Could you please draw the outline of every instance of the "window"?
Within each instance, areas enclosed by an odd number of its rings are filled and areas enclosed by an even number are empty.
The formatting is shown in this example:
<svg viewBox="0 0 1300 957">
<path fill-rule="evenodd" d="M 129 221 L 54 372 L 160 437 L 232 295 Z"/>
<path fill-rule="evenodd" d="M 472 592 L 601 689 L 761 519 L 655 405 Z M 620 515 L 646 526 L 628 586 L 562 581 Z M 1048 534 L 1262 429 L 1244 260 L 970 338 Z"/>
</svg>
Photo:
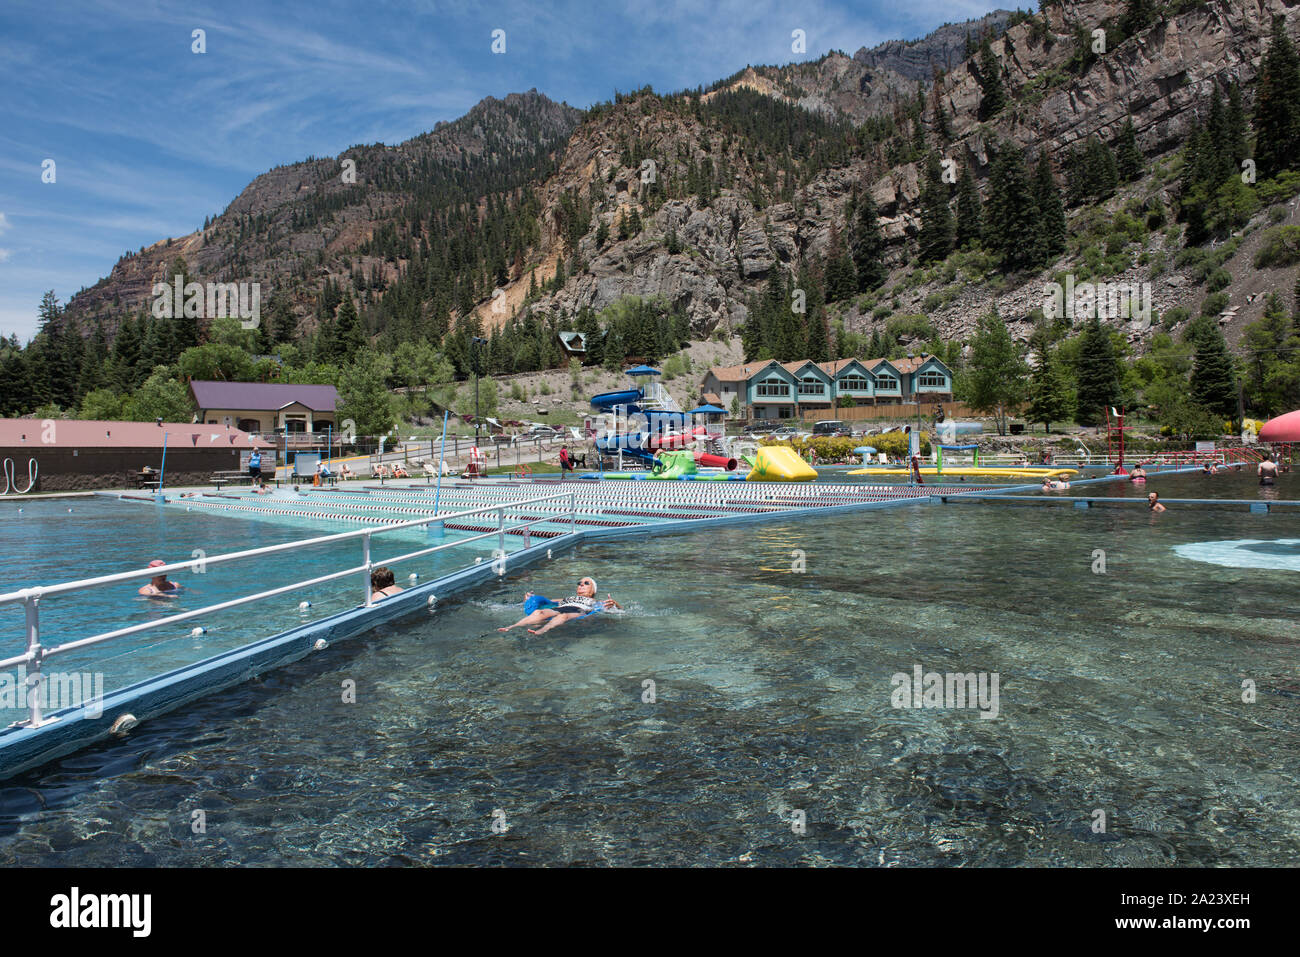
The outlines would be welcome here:
<svg viewBox="0 0 1300 957">
<path fill-rule="evenodd" d="M 783 419 L 788 419 L 793 417 L 793 410 L 787 407 L 782 407 L 778 409 L 778 418 Z"/>
<path fill-rule="evenodd" d="M 768 379 L 758 383 L 756 387 L 756 395 L 760 396 L 779 397 L 788 397 L 790 394 L 790 389 L 788 384 L 782 380 L 778 379 Z"/>
<path fill-rule="evenodd" d="M 839 381 L 839 389 L 842 391 L 870 391 L 870 382 L 865 378 L 858 375 L 854 375 L 842 377 Z"/>
<path fill-rule="evenodd" d="M 813 378 L 805 378 L 800 381 L 799 386 L 799 395 L 825 395 L 824 383 L 821 380 Z"/>
<path fill-rule="evenodd" d="M 887 373 L 879 373 L 876 377 L 876 385 L 877 391 L 898 391 L 898 380 L 894 376 Z"/>
<path fill-rule="evenodd" d="M 918 388 L 932 387 L 942 389 L 947 389 L 947 378 L 941 373 L 931 371 L 929 372 L 921 373 L 918 378 Z"/>
<path fill-rule="evenodd" d="M 246 418 L 238 420 L 238 429 L 247 432 L 261 432 L 261 421 L 257 419 Z"/>
</svg>

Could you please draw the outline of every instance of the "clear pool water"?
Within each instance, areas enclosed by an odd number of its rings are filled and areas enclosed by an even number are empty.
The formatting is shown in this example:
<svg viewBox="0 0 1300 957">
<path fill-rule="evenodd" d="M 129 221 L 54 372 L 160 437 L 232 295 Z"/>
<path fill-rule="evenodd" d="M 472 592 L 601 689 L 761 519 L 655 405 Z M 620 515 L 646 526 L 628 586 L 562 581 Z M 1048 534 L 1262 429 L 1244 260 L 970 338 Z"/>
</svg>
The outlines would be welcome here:
<svg viewBox="0 0 1300 957">
<path fill-rule="evenodd" d="M 1180 558 L 1176 546 L 1225 539 L 1296 539 L 1295 518 L 1233 511 L 1051 508 L 953 505 L 894 508 L 837 518 L 588 546 L 142 727 L 126 741 L 89 750 L 0 787 L 0 862 L 23 865 L 498 864 L 1291 865 L 1300 849 L 1300 813 L 1294 800 L 1300 720 L 1300 623 L 1295 615 L 1296 571 L 1228 568 Z M 586 572 L 628 607 L 628 613 L 536 637 L 493 630 L 516 616 L 523 591 L 566 592 Z M 988 721 L 971 709 L 895 709 L 892 675 L 930 671 L 998 673 L 1000 714 Z M 1161 497 L 1202 497 L 1197 476 L 1161 478 Z M 1255 485 L 1240 479 L 1223 497 L 1254 497 Z M 206 811 L 206 834 L 192 833 L 192 811 Z M 356 682 L 356 703 L 341 700 L 346 681 Z M 1254 701 L 1242 702 L 1244 680 L 1255 682 Z M 807 833 L 791 828 L 801 810 Z"/>
<path fill-rule="evenodd" d="M 172 562 L 255 548 L 363 527 L 297 517 L 289 522 L 188 510 L 184 503 L 158 505 L 99 496 L 87 499 L 49 499 L 0 504 L 0 549 L 7 559 L 0 567 L 0 592 L 138 569 L 156 557 Z M 105 692 L 357 605 L 366 597 L 359 574 L 356 579 L 332 582 L 201 619 L 179 623 L 49 658 L 47 670 L 102 673 Z M 317 576 L 361 563 L 361 543 L 353 541 L 316 547 L 303 553 L 275 555 L 170 576 L 183 586 L 174 599 L 150 599 L 136 595 L 144 580 L 43 599 L 40 610 L 42 642 L 47 647 L 107 630 L 156 619 Z M 426 580 L 492 554 L 494 538 L 395 566 L 399 581 L 414 571 Z M 22 605 L 0 605 L 0 658 L 21 654 L 26 646 Z M 375 537 L 371 552 L 376 561 L 434 544 L 423 531 L 389 532 Z M 0 722 L 7 724 L 26 716 L 24 711 L 0 706 Z M 445 541 L 467 538 L 471 533 L 447 531 Z M 190 635 L 196 625 L 207 629 L 201 637 Z M 312 602 L 308 612 L 297 609 L 300 601 Z M 507 552 L 521 547 L 519 542 L 507 542 Z M 20 668 L 9 671 L 21 680 Z"/>
</svg>

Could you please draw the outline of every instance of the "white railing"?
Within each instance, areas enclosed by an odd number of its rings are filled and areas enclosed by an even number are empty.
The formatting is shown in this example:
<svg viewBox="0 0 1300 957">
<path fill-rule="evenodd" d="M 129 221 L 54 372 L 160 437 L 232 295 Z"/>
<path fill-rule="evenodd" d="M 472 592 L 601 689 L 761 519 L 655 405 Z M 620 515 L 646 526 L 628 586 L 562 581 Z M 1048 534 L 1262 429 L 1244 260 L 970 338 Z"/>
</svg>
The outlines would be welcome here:
<svg viewBox="0 0 1300 957">
<path fill-rule="evenodd" d="M 576 530 L 576 493 L 567 492 L 493 505 L 302 540 L 47 586 L 35 586 L 0 595 L 0 605 L 22 603 L 25 609 L 26 653 L 0 660 L 0 669 L 23 665 L 28 688 L 29 718 L 17 724 L 34 728 L 42 725 L 41 702 L 42 663 L 55 655 L 196 618 L 355 575 L 363 576 L 365 608 L 373 605 L 370 573 L 378 565 L 393 565 L 496 536 L 500 558 L 505 559 L 505 534 L 523 529 L 527 548 L 528 532 L 534 524 L 560 521 L 567 515 L 570 534 Z M 47 647 L 40 643 L 39 607 L 43 600 L 68 593 L 185 571 L 204 572 L 207 566 L 224 564 L 293 550 L 357 539 L 362 542 L 362 563 L 349 568 L 193 610 Z M 414 551 L 375 563 L 371 558 L 371 539 L 374 535 L 451 521 L 487 513 L 497 514 L 497 528 L 466 538 Z M 567 499 L 567 510 L 506 527 L 506 513 L 534 504 Z"/>
</svg>

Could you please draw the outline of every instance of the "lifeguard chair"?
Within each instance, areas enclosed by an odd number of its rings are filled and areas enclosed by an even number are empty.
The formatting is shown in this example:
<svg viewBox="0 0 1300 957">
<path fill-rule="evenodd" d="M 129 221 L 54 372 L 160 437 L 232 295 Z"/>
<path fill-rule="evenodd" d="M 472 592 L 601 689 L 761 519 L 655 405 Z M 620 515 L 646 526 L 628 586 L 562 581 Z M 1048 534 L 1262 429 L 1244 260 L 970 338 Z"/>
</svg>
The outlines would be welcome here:
<svg viewBox="0 0 1300 957">
<path fill-rule="evenodd" d="M 470 458 L 470 462 L 461 476 L 467 478 L 484 477 L 486 473 L 486 459 L 484 454 L 477 446 L 471 447 Z"/>
</svg>

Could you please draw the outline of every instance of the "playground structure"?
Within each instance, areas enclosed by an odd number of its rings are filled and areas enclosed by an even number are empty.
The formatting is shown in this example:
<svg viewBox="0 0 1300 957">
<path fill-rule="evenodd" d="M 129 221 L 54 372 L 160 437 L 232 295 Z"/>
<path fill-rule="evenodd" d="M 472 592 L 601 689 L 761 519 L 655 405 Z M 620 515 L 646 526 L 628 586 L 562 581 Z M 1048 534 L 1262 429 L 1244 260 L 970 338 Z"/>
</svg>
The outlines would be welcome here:
<svg viewBox="0 0 1300 957">
<path fill-rule="evenodd" d="M 728 444 L 722 425 L 697 424 L 692 414 L 681 410 L 660 383 L 653 379 L 660 371 L 644 365 L 627 370 L 635 387 L 592 396 L 591 406 L 603 414 L 594 445 L 601 464 L 601 473 L 588 473 L 584 478 L 607 477 L 607 466 L 613 468 L 608 477 L 668 480 L 740 480 L 734 473 L 742 458 L 749 466 L 748 481 L 805 481 L 817 478 L 817 473 L 789 448 L 739 446 L 751 454 L 742 456 Z M 629 472 L 625 468 L 629 463 L 635 467 Z"/>
</svg>

